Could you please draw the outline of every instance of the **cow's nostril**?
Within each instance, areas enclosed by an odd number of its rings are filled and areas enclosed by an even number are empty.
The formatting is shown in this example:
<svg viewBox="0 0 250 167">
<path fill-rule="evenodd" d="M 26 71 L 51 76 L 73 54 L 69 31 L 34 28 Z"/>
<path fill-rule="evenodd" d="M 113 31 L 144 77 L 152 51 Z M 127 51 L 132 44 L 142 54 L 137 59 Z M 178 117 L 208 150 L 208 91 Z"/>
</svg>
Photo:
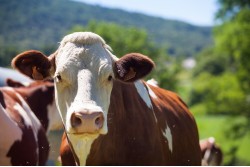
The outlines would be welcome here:
<svg viewBox="0 0 250 167">
<path fill-rule="evenodd" d="M 81 125 L 82 123 L 82 118 L 81 120 L 80 116 L 78 116 L 74 113 L 73 112 L 71 119 L 72 128 L 73 127 L 77 127 Z"/>
<path fill-rule="evenodd" d="M 98 128 L 102 128 L 104 120 L 103 116 L 101 113 L 95 120 L 95 124 Z"/>
</svg>

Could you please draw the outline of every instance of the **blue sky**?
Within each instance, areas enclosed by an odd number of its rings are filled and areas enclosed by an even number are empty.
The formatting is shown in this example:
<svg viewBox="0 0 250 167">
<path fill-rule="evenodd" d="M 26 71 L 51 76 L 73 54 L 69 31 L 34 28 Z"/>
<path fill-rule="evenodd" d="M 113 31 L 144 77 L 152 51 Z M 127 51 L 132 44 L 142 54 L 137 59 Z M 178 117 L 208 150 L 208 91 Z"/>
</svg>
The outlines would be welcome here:
<svg viewBox="0 0 250 167">
<path fill-rule="evenodd" d="M 81 1 L 87 3 L 112 8 L 117 8 L 122 9 L 133 12 L 138 12 L 154 16 L 159 16 L 168 19 L 174 19 L 187 22 L 195 25 L 206 26 L 212 26 L 214 23 L 214 15 L 217 9 L 217 0 L 76 0 Z"/>
</svg>

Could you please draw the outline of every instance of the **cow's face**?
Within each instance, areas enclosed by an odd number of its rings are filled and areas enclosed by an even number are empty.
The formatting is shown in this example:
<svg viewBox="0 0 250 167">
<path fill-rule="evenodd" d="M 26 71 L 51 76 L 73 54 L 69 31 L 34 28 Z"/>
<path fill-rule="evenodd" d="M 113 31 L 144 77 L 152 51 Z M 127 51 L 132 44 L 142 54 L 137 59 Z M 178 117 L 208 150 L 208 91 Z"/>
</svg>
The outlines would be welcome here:
<svg viewBox="0 0 250 167">
<path fill-rule="evenodd" d="M 123 82 L 132 82 L 141 78 L 146 75 L 152 70 L 154 63 L 147 57 L 137 53 L 128 54 L 119 59 L 114 56 L 109 50 L 109 46 L 105 44 L 104 40 L 99 36 L 95 34 L 87 32 L 77 32 L 64 37 L 57 51 L 49 57 L 44 56 L 41 52 L 35 51 L 28 51 L 21 54 L 12 60 L 12 66 L 20 71 L 34 79 L 43 79 L 49 77 L 53 77 L 55 82 L 55 91 L 57 104 L 67 133 L 71 140 L 77 140 L 81 137 L 86 138 L 90 137 L 95 138 L 100 134 L 105 134 L 108 132 L 107 121 L 107 115 L 109 107 L 112 88 L 114 78 Z"/>
<path fill-rule="evenodd" d="M 113 65 L 114 59 L 104 43 L 98 36 L 91 36 L 93 41 L 88 41 L 89 43 L 85 41 L 86 36 L 80 36 L 83 34 L 71 34 L 73 35 L 66 36 L 59 47 L 55 60 L 56 69 L 54 74 L 56 95 L 58 106 L 64 122 L 67 133 L 72 134 L 82 134 L 86 135 L 91 134 L 107 134 L 107 115 L 112 87 L 112 79 L 114 78 Z"/>
</svg>

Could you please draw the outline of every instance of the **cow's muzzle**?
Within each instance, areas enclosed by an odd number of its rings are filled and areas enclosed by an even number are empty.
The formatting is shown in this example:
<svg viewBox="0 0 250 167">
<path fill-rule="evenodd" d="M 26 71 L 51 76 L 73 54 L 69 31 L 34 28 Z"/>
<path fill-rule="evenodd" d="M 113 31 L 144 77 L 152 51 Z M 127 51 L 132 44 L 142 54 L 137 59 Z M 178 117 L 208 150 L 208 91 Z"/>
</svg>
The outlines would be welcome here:
<svg viewBox="0 0 250 167">
<path fill-rule="evenodd" d="M 71 116 L 70 123 L 71 121 L 71 126 L 73 129 L 75 134 L 79 134 L 90 133 L 90 134 L 97 133 L 100 131 L 103 126 L 104 122 L 104 117 L 103 112 L 99 111 L 91 111 L 85 110 L 87 111 L 81 111 L 73 112 Z"/>
</svg>

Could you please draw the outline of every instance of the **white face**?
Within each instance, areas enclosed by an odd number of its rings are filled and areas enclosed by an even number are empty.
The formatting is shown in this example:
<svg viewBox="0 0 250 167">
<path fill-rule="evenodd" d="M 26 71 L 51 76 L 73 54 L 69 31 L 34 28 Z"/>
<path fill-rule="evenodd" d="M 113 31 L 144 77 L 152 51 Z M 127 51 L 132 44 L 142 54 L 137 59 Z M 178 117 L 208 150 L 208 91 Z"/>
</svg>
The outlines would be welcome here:
<svg viewBox="0 0 250 167">
<path fill-rule="evenodd" d="M 55 90 L 58 107 L 67 133 L 73 135 L 106 134 L 108 130 L 107 127 L 107 114 L 110 102 L 110 98 L 112 87 L 113 72 L 112 67 L 113 59 L 111 54 L 99 36 L 93 36 L 93 34 L 86 40 L 86 33 L 83 40 L 78 32 L 77 38 L 73 35 L 66 36 L 61 43 L 56 58 L 56 70 L 54 75 L 55 81 Z"/>
</svg>

